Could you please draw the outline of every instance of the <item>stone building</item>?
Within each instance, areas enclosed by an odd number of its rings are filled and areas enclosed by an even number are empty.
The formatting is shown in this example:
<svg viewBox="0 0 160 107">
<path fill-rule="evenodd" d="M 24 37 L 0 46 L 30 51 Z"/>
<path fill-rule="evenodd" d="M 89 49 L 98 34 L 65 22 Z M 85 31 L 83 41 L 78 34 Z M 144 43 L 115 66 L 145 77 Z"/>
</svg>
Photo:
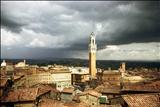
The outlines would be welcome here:
<svg viewBox="0 0 160 107">
<path fill-rule="evenodd" d="M 120 86 L 121 80 L 121 72 L 117 71 L 119 70 L 115 71 L 113 70 L 109 71 L 105 70 L 107 71 L 99 72 L 98 72 L 97 76 L 100 82 L 101 80 L 101 83 L 105 84 L 106 83 L 110 83 L 108 84 L 113 85 Z"/>
<path fill-rule="evenodd" d="M 93 90 L 88 90 L 84 91 L 84 92 L 79 94 L 78 97 L 79 101 L 85 103 L 91 107 L 98 107 L 100 105 L 99 100 L 99 99 L 101 95 L 101 93 L 99 93 Z"/>
<path fill-rule="evenodd" d="M 26 60 L 22 61 L 24 62 L 17 62 L 19 63 L 15 64 L 15 67 L 25 67 L 29 65 L 26 64 Z"/>
<path fill-rule="evenodd" d="M 88 70 L 84 71 L 83 70 L 82 72 L 80 68 L 77 72 L 72 72 L 71 78 L 72 84 L 73 85 L 77 85 L 86 84 L 87 81 L 89 81 L 89 76 L 90 78 Z"/>
<path fill-rule="evenodd" d="M 4 59 L 2 63 L 1 62 L 1 67 L 5 67 L 6 65 L 6 61 Z"/>
<path fill-rule="evenodd" d="M 27 80 L 31 86 L 31 84 L 34 84 L 40 83 L 43 84 L 56 84 L 56 89 L 60 90 L 60 91 L 64 89 L 62 88 L 66 88 L 71 87 L 71 72 L 69 71 L 49 71 L 51 72 L 46 72 L 35 74 L 28 76 Z"/>
<path fill-rule="evenodd" d="M 61 92 L 61 99 L 63 102 L 67 102 L 72 101 L 74 90 L 74 88 L 64 88 Z"/>
</svg>

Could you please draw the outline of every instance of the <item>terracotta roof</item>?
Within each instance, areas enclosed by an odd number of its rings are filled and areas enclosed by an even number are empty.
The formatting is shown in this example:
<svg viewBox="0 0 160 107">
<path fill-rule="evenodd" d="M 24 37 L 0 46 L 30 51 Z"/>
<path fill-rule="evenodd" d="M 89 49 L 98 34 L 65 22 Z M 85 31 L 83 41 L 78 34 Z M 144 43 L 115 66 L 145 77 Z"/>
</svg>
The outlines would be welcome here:
<svg viewBox="0 0 160 107">
<path fill-rule="evenodd" d="M 99 97 L 103 94 L 96 92 L 98 91 L 92 90 L 86 90 L 83 92 L 93 96 L 98 97 Z"/>
<path fill-rule="evenodd" d="M 130 107 L 159 107 L 160 103 L 160 93 L 156 94 L 138 94 L 126 95 L 122 96 L 122 97 L 126 102 L 129 106 Z"/>
<path fill-rule="evenodd" d="M 0 99 L 2 97 L 3 93 L 3 89 L 0 89 Z"/>
<path fill-rule="evenodd" d="M 113 89 L 115 88 L 111 89 L 113 88 L 107 89 L 109 88 L 105 88 L 100 92 L 103 93 L 109 93 L 120 94 L 121 90 L 119 89 Z"/>
<path fill-rule="evenodd" d="M 123 107 L 119 104 L 114 104 L 116 105 L 101 105 L 98 107 Z"/>
<path fill-rule="evenodd" d="M 45 93 L 49 91 L 38 89 L 40 88 L 26 88 L 24 89 L 11 90 L 7 93 L 9 94 L 4 98 L 2 102 L 12 102 L 27 101 L 32 101 L 36 100 L 36 98 L 40 95 L 44 94 Z"/>
<path fill-rule="evenodd" d="M 86 104 L 81 102 L 82 103 L 71 102 L 67 102 L 63 104 L 63 107 L 90 107 Z"/>
<path fill-rule="evenodd" d="M 63 105 L 63 107 L 77 107 L 78 104 L 74 102 L 65 102 Z"/>
<path fill-rule="evenodd" d="M 38 88 L 31 88 L 27 89 L 21 89 L 13 90 L 9 91 L 7 96 L 4 98 L 4 102 L 11 102 L 26 101 L 32 101 L 36 99 L 37 91 L 38 93 Z"/>
<path fill-rule="evenodd" d="M 59 92 L 57 89 L 49 85 L 38 84 L 33 87 L 38 88 L 39 88 L 38 94 L 39 94 L 50 91 L 57 93 Z"/>
<path fill-rule="evenodd" d="M 71 95 L 74 91 L 74 88 L 64 88 L 62 91 L 62 93 L 71 93 Z"/>
<path fill-rule="evenodd" d="M 50 99 L 42 99 L 41 102 L 40 102 L 38 107 L 89 107 L 87 104 L 83 103 L 69 102 L 62 103 L 61 101 L 58 101 Z"/>
<path fill-rule="evenodd" d="M 0 81 L 0 87 L 5 87 L 6 84 L 8 80 L 7 78 L 1 78 Z"/>
<path fill-rule="evenodd" d="M 23 77 L 25 75 L 15 75 L 13 76 L 14 80 L 17 80 Z"/>
<path fill-rule="evenodd" d="M 97 86 L 94 90 L 98 92 L 101 92 L 105 86 L 104 85 L 100 85 L 98 86 Z"/>
<path fill-rule="evenodd" d="M 62 107 L 63 103 L 62 105 L 62 102 L 50 99 L 42 99 L 39 104 L 38 107 Z"/>
<path fill-rule="evenodd" d="M 151 83 L 139 84 L 124 84 L 123 89 L 124 90 L 128 90 L 141 91 L 155 91 L 160 92 L 160 80 L 152 82 Z"/>
<path fill-rule="evenodd" d="M 38 96 L 42 95 L 42 94 L 52 91 L 50 89 L 44 88 L 39 88 L 37 95 Z"/>
<path fill-rule="evenodd" d="M 112 93 L 119 94 L 121 90 L 120 87 L 121 86 L 115 86 L 108 84 L 106 85 L 100 85 L 94 89 L 97 90 L 95 91 L 102 93 Z"/>
<path fill-rule="evenodd" d="M 75 94 L 77 95 L 73 96 L 73 100 L 76 101 L 80 100 L 79 99 L 79 96 L 83 96 L 90 95 L 98 98 L 99 97 L 103 94 L 97 92 L 97 91 L 92 90 L 88 90 L 86 91 L 85 91 L 81 93 Z"/>
</svg>

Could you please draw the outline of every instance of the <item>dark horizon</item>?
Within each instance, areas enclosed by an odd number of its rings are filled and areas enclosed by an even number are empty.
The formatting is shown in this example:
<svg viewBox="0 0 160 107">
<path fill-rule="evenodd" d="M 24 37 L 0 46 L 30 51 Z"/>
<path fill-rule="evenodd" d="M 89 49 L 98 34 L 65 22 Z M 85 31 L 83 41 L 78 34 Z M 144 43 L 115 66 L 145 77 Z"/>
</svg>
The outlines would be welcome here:
<svg viewBox="0 0 160 107">
<path fill-rule="evenodd" d="M 128 61 L 120 60 L 122 61 L 114 60 L 98 60 L 96 61 L 97 65 L 97 68 L 106 69 L 110 68 L 113 69 L 118 70 L 120 66 L 121 63 L 124 62 L 126 63 L 126 69 L 133 68 L 142 68 L 140 67 L 145 68 L 155 68 L 159 69 L 160 68 L 159 64 L 160 66 L 160 61 Z M 53 65 L 53 64 L 69 66 L 72 67 L 70 66 L 75 66 L 88 67 L 88 63 L 89 61 L 85 59 L 85 60 L 80 59 L 66 58 L 57 58 L 55 59 L 26 59 L 25 58 L 27 64 L 34 65 L 42 66 Z M 22 62 L 24 59 L 5 59 L 8 61 L 13 63 L 14 64 L 19 63 L 17 62 Z M 1 59 L 1 63 L 2 61 L 4 59 Z"/>
<path fill-rule="evenodd" d="M 1 62 L 3 60 L 23 60 L 21 61 L 26 60 L 45 60 L 43 61 L 48 60 L 48 61 L 51 60 L 49 61 L 60 60 L 82 60 L 87 61 L 90 59 L 88 58 L 89 59 L 77 58 L 64 58 L 52 57 L 48 58 L 50 57 L 46 58 L 1 58 Z M 156 59 L 158 60 L 117 60 L 119 59 L 115 60 L 117 59 L 113 60 L 102 59 L 98 59 L 95 61 L 120 61 L 124 62 L 122 61 L 126 62 L 124 61 L 131 62 L 135 62 L 133 61 L 142 62 L 160 62 L 160 60 Z"/>
</svg>

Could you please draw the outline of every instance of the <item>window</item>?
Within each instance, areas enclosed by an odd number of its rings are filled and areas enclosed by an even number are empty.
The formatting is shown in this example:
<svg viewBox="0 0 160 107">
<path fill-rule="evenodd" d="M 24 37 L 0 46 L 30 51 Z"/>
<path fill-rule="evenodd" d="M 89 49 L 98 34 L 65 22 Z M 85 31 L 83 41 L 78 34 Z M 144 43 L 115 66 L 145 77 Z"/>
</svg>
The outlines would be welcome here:
<svg viewBox="0 0 160 107">
<path fill-rule="evenodd" d="M 94 44 L 94 39 L 92 39 L 92 44 Z"/>
</svg>

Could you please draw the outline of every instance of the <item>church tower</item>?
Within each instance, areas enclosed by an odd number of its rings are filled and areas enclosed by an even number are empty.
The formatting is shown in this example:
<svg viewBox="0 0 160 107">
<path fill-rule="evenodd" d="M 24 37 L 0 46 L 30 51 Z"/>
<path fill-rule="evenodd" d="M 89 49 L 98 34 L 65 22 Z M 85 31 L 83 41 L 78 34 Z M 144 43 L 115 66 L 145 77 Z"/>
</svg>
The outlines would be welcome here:
<svg viewBox="0 0 160 107">
<path fill-rule="evenodd" d="M 90 36 L 89 49 L 89 72 L 91 76 L 92 79 L 96 79 L 96 72 L 97 74 L 96 65 L 96 52 L 97 46 L 95 40 L 95 36 L 93 32 L 92 32 Z"/>
</svg>

